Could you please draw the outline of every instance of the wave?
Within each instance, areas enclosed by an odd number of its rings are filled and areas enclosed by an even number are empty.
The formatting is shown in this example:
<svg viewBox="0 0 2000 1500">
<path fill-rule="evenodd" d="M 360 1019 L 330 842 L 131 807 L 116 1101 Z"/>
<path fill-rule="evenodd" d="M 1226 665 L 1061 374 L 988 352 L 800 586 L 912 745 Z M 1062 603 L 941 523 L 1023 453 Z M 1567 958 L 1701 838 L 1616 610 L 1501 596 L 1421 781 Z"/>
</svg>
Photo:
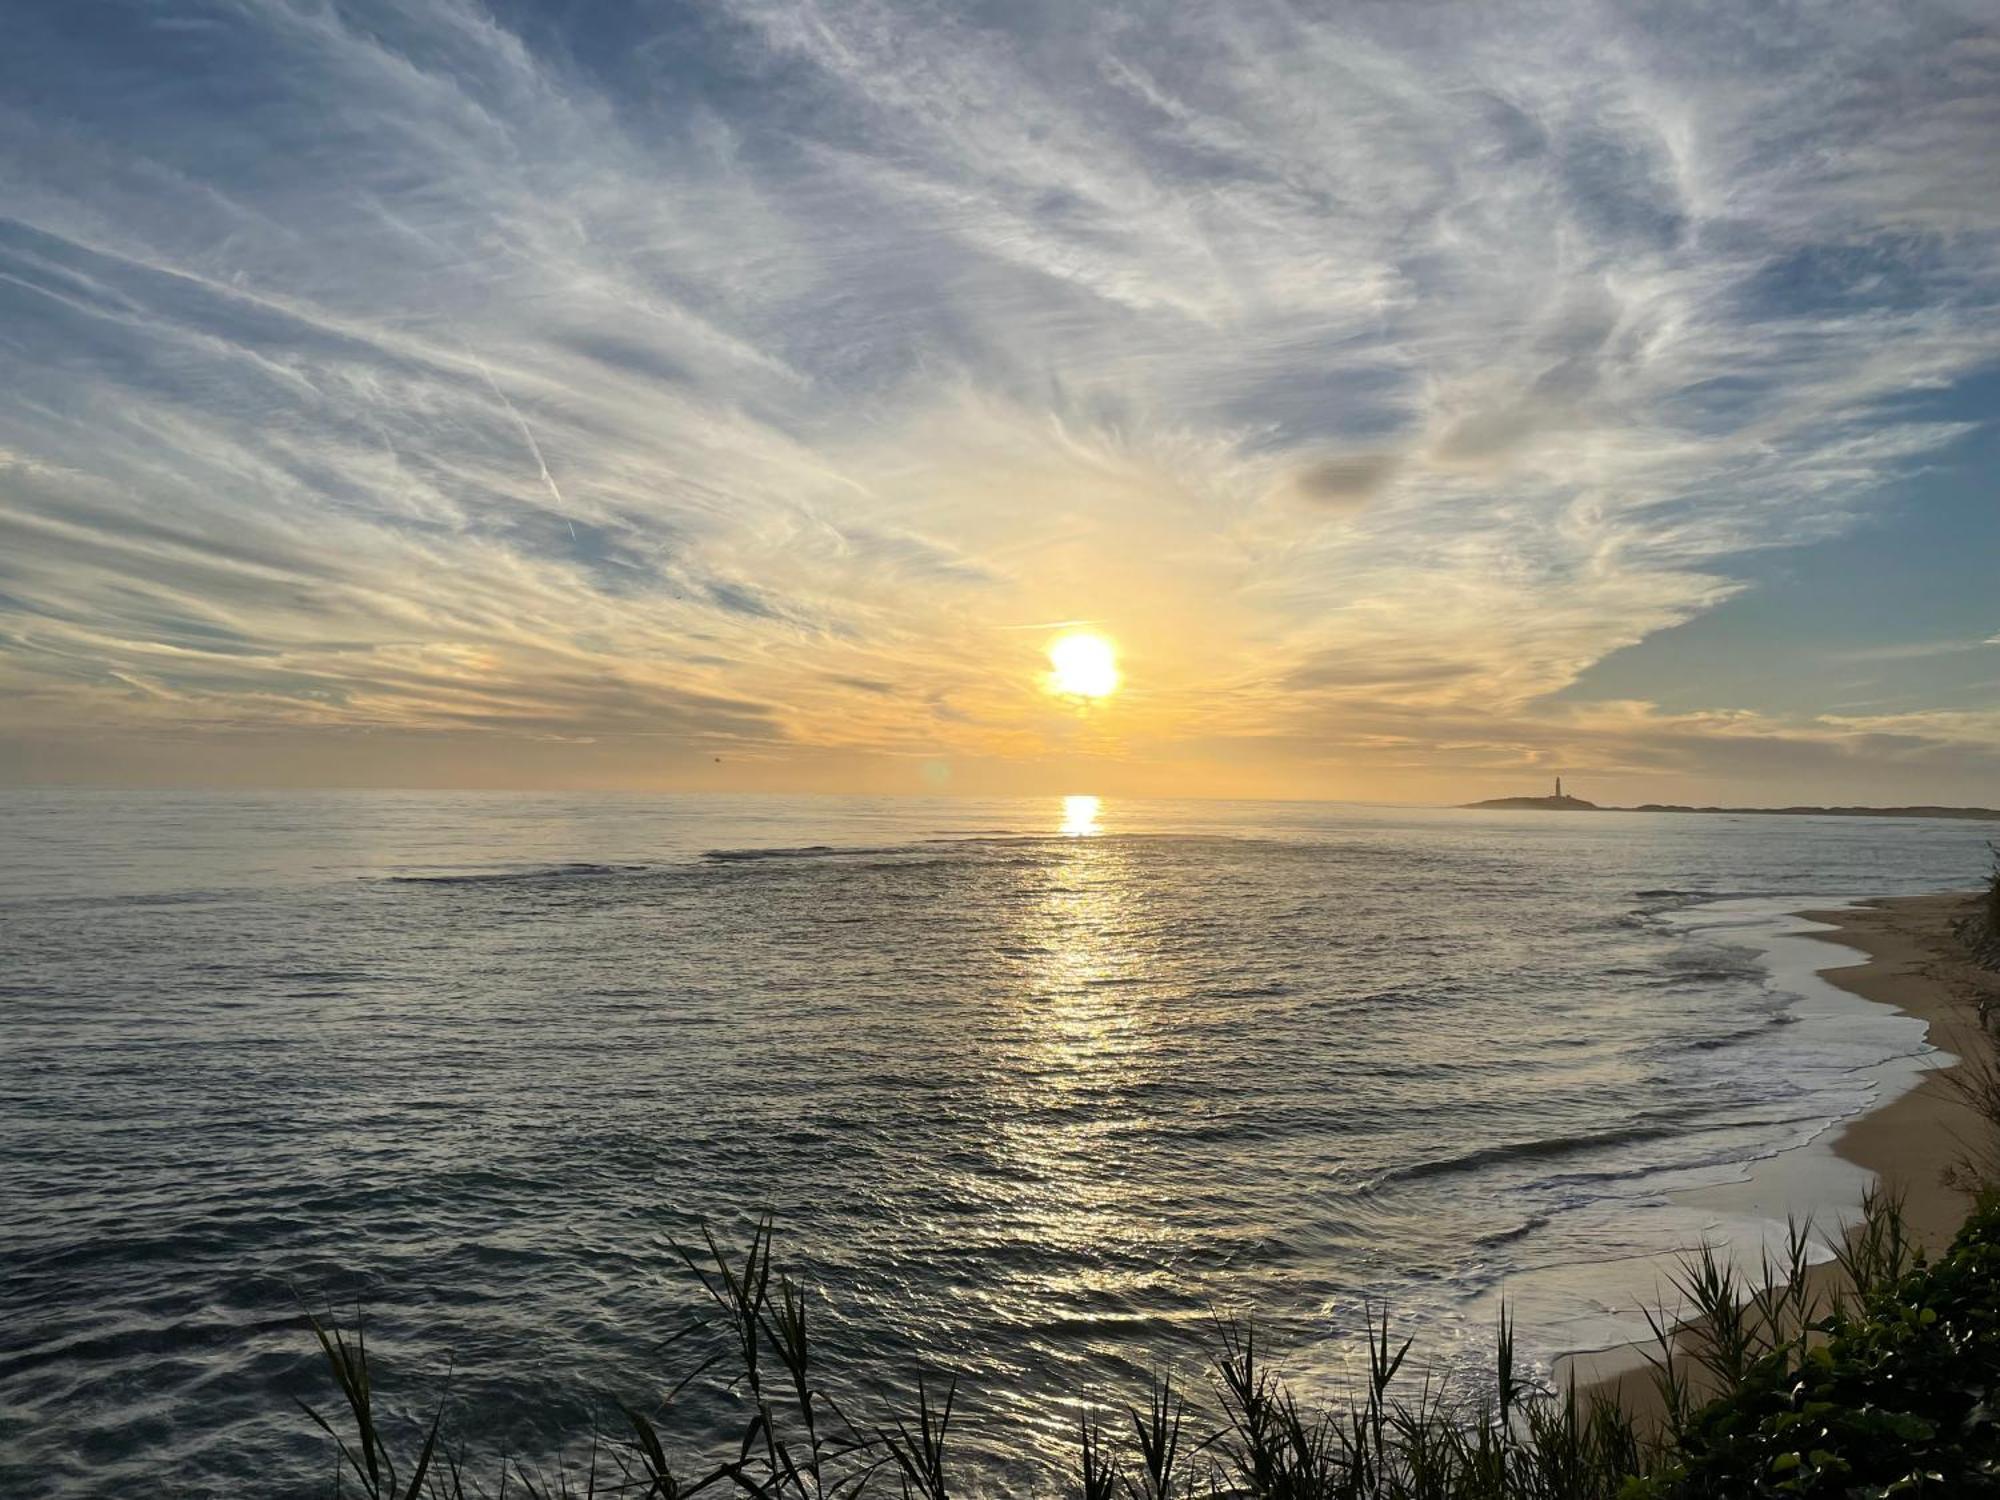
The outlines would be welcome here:
<svg viewBox="0 0 2000 1500">
<path fill-rule="evenodd" d="M 1671 984 L 1716 984 L 1760 979 L 1766 971 L 1754 960 L 1747 958 L 1738 965 L 1690 964 L 1669 966 L 1662 974 L 1663 982 Z"/>
<path fill-rule="evenodd" d="M 967 834 L 932 835 L 913 842 L 884 845 L 814 844 L 799 846 L 761 846 L 708 849 L 701 858 L 714 863 L 742 863 L 894 857 L 908 859 L 964 854 L 992 857 L 1003 852 L 1073 848 L 1081 844 L 1100 846 L 1123 844 L 1197 844 L 1268 845 L 1275 850 L 1286 847 L 1263 839 L 1138 832 L 1101 832 L 1084 837 L 1058 832 L 1032 833 L 992 831 Z"/>
<path fill-rule="evenodd" d="M 11 1379 L 52 1366 L 101 1364 L 122 1367 L 138 1361 L 164 1358 L 191 1352 L 208 1352 L 225 1345 L 245 1345 L 257 1339 L 296 1333 L 301 1319 L 293 1313 L 269 1313 L 236 1320 L 220 1320 L 197 1317 L 168 1322 L 89 1330 L 11 1351 L 0 1362 L 0 1379 Z"/>
<path fill-rule="evenodd" d="M 398 875 L 385 877 L 390 884 L 465 885 L 530 882 L 577 878 L 603 878 L 647 872 L 651 867 L 638 864 L 604 864 L 585 862 L 573 862 L 518 870 L 422 875 Z"/>
<path fill-rule="evenodd" d="M 1414 1181 L 1475 1171 L 1485 1167 L 1534 1160 L 1548 1160 L 1668 1138 L 1680 1133 L 1680 1126 L 1663 1123 L 1622 1127 L 1604 1131 L 1539 1138 L 1484 1147 L 1455 1155 L 1410 1163 L 1386 1170 L 1377 1182 Z"/>
<path fill-rule="evenodd" d="M 1379 1010 L 1416 1012 L 1435 1009 L 1465 997 L 1468 985 L 1456 979 L 1441 978 L 1421 985 L 1414 983 L 1395 985 L 1365 993 L 1332 995 L 1311 1000 L 1303 1007 L 1310 1012 L 1331 1011 L 1345 1016 Z"/>
<path fill-rule="evenodd" d="M 1776 888 L 1738 890 L 1659 887 L 1634 890 L 1633 899 L 1677 907 L 1709 905 L 1729 901 L 1736 901 L 1772 897 L 1786 894 L 1783 890 Z"/>
<path fill-rule="evenodd" d="M 1024 851 L 1074 842 L 1063 837 L 1024 839 L 931 839 L 919 844 L 878 846 L 820 845 L 789 847 L 720 848 L 705 851 L 700 859 L 707 865 L 752 865 L 827 862 L 845 869 L 906 869 L 958 864 L 973 861 L 992 868 L 1035 863 L 1037 857 Z"/>
<path fill-rule="evenodd" d="M 1662 1049 L 1667 1052 L 1701 1052 L 1712 1051 L 1747 1042 L 1766 1036 L 1771 1028 L 1796 1024 L 1800 1018 L 1790 1013 L 1778 1013 L 1770 1016 L 1754 1024 L 1728 1031 L 1674 1041 Z"/>
<path fill-rule="evenodd" d="M 1494 1248 L 1520 1239 L 1551 1222 L 1551 1216 L 1547 1214 L 1532 1214 L 1520 1224 L 1475 1237 L 1472 1243 L 1487 1248 Z"/>
<path fill-rule="evenodd" d="M 793 847 L 722 848 L 705 851 L 702 858 L 711 863 L 747 863 L 771 861 L 810 860 L 842 857 L 911 855 L 931 852 L 918 846 L 904 845 L 866 847 L 818 844 Z"/>
</svg>

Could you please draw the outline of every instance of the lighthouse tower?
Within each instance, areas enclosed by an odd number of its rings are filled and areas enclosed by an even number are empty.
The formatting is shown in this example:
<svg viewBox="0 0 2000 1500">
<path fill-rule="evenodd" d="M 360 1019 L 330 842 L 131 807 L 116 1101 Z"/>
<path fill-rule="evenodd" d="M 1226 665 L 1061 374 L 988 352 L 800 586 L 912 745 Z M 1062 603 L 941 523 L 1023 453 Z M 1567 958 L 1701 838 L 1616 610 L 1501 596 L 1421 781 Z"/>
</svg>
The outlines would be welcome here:
<svg viewBox="0 0 2000 1500">
<path fill-rule="evenodd" d="M 1561 800 L 1563 796 L 1561 776 L 1557 776 L 1555 780 L 1555 796 L 1556 800 Z"/>
</svg>

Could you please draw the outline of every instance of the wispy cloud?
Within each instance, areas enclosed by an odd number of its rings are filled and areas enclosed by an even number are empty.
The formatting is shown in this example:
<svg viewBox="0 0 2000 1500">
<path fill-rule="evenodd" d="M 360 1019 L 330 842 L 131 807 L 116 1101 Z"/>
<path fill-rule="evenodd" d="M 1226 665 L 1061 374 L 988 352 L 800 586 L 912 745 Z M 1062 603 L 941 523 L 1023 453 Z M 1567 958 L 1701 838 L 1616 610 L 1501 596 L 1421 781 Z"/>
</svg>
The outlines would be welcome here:
<svg viewBox="0 0 2000 1500">
<path fill-rule="evenodd" d="M 1462 12 L 1444 32 L 1422 10 L 1099 5 L 955 17 L 873 0 L 527 10 L 511 28 L 473 0 L 214 0 L 80 30 L 29 0 L 0 65 L 0 555 L 0 715 L 12 735 L 433 733 L 647 739 L 660 759 L 958 756 L 1027 762 L 1077 753 L 1076 732 L 1035 691 L 1036 620 L 1098 617 L 1127 644 L 1132 686 L 1090 753 L 1167 760 L 1335 764 L 1334 791 L 1571 754 L 1625 770 L 1782 741 L 1893 769 L 1923 745 L 1972 774 L 1994 765 L 1978 714 L 1881 724 L 1693 718 L 1547 701 L 1595 661 L 1736 595 L 1746 555 L 1840 534 L 1899 476 L 1967 431 L 1922 402 L 2000 359 L 2000 36 L 1948 5 L 1854 5 L 1829 14 L 1638 16 L 1625 7 L 1504 5 Z"/>
</svg>

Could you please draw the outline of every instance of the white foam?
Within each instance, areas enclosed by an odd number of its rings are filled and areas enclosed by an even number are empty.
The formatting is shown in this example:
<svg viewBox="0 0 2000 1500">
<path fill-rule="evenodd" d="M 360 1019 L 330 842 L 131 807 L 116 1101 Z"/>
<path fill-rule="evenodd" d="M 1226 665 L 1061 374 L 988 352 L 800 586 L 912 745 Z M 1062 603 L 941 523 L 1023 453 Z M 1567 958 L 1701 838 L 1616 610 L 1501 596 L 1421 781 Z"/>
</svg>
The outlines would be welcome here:
<svg viewBox="0 0 2000 1500">
<path fill-rule="evenodd" d="M 1808 921 L 1797 911 L 1853 909 L 1850 900 L 1803 901 L 1795 897 L 1727 899 L 1663 915 L 1686 932 L 1749 947 L 1757 953 L 1768 990 L 1793 997 L 1784 1013 L 1791 1022 L 1758 1049 L 1774 1073 L 1801 1066 L 1852 1081 L 1853 1107 L 1828 1115 L 1805 1143 L 1727 1163 L 1658 1174 L 1632 1191 L 1573 1212 L 1568 1228 L 1607 1246 L 1607 1258 L 1589 1263 L 1538 1267 L 1509 1275 L 1487 1301 L 1489 1317 L 1503 1298 L 1516 1318 L 1524 1348 L 1544 1368 L 1558 1355 L 1598 1351 L 1648 1338 L 1647 1308 L 1673 1316 L 1681 1309 L 1671 1281 L 1686 1252 L 1704 1242 L 1716 1246 L 1745 1274 L 1755 1276 L 1765 1255 L 1782 1258 L 1793 1220 L 1815 1227 L 1817 1261 L 1831 1254 L 1826 1241 L 1857 1216 L 1875 1174 L 1839 1156 L 1832 1147 L 1844 1122 L 1910 1091 L 1926 1072 L 1956 1061 L 1926 1040 L 1927 1022 L 1835 987 L 1821 972 L 1866 963 L 1867 954 L 1807 935 L 1834 930 L 1830 924 Z M 1622 1244 L 1654 1246 L 1627 1255 L 1611 1248 Z M 1601 1236 L 1589 1233 L 1588 1219 L 1601 1220 Z"/>
</svg>

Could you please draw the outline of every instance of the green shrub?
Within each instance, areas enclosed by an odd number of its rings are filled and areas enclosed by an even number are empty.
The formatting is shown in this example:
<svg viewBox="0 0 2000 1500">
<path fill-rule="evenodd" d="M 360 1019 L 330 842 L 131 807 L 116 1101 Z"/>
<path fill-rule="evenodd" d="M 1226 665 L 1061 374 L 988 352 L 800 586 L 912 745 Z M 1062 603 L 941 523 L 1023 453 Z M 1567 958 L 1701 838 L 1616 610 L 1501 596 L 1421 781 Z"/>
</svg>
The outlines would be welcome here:
<svg viewBox="0 0 2000 1500">
<path fill-rule="evenodd" d="M 1947 1255 L 1875 1282 L 1810 1326 L 1812 1336 L 1751 1361 L 1722 1396 L 1680 1422 L 1654 1474 L 1626 1485 L 1620 1500 L 1706 1500 L 1710 1497 L 1980 1496 L 2000 1494 L 2000 1430 L 1994 1425 L 2000 1389 L 2000 1206 L 1989 1200 L 1970 1218 Z"/>
</svg>

